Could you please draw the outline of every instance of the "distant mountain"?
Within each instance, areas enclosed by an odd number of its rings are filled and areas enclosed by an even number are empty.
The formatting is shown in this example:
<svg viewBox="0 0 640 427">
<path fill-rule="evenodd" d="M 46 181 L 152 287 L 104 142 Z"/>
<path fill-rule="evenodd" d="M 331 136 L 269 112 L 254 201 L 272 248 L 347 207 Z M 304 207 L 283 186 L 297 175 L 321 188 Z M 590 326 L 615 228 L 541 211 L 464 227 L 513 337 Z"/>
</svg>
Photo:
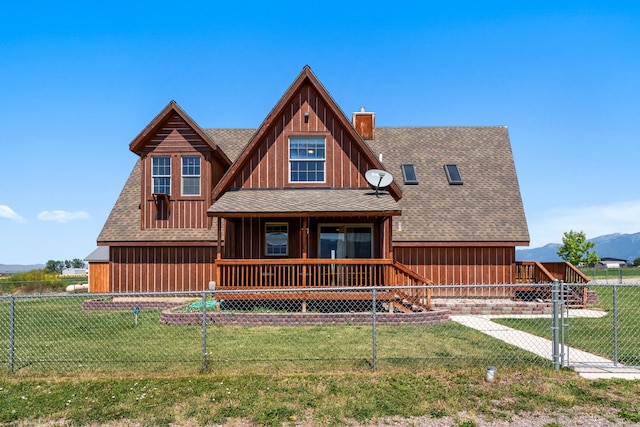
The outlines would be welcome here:
<svg viewBox="0 0 640 427">
<path fill-rule="evenodd" d="M 640 232 L 633 234 L 622 234 L 618 233 L 600 236 L 587 241 L 592 241 L 596 244 L 594 248 L 601 259 L 605 257 L 623 259 L 630 263 L 636 258 L 640 257 Z M 554 243 L 550 243 L 542 247 L 529 249 L 516 249 L 516 259 L 519 261 L 537 261 L 548 262 L 561 261 L 557 254 L 557 249 L 562 244 Z"/>
<path fill-rule="evenodd" d="M 45 264 L 23 265 L 10 265 L 0 264 L 0 273 L 4 273 L 11 274 L 15 273 L 20 272 L 28 271 L 36 269 L 41 269 L 45 267 Z"/>
</svg>

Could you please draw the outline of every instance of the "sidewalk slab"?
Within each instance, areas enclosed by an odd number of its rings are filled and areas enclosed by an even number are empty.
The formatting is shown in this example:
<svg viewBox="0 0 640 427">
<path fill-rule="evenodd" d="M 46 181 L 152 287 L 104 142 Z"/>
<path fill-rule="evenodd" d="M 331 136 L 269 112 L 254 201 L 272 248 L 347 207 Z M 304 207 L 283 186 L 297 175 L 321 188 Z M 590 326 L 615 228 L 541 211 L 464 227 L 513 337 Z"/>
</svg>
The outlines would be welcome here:
<svg viewBox="0 0 640 427">
<path fill-rule="evenodd" d="M 511 318 L 515 316 L 503 315 L 499 316 L 477 315 L 451 315 L 450 320 L 476 330 L 497 339 L 530 352 L 546 359 L 552 361 L 552 341 L 532 334 L 495 323 L 490 319 L 496 317 Z M 591 379 L 609 379 L 616 378 L 621 379 L 636 380 L 640 379 L 640 369 L 630 368 L 619 365 L 615 365 L 613 361 L 572 347 L 565 347 L 571 358 L 571 368 L 584 378 Z M 597 317 L 603 313 L 592 310 L 580 310 L 585 313 L 572 313 L 570 317 Z M 538 317 L 550 317 L 545 315 L 543 316 L 526 316 L 527 318 Z"/>
</svg>

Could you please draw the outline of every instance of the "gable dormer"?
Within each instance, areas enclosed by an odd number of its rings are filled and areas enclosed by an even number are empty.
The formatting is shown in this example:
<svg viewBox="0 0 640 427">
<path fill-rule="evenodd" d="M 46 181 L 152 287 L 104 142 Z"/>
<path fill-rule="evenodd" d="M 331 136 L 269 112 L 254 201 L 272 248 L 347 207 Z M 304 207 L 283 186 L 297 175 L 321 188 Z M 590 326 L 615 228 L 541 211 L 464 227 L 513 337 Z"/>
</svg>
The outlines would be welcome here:
<svg viewBox="0 0 640 427">
<path fill-rule="evenodd" d="M 140 200 L 141 228 L 146 229 L 168 228 L 189 229 L 208 228 L 211 224 L 205 213 L 211 201 L 211 191 L 221 178 L 231 163 L 227 157 L 205 133 L 175 102 L 171 101 L 156 117 L 130 144 L 130 150 L 141 157 L 141 179 Z"/>
<path fill-rule="evenodd" d="M 214 190 L 213 199 L 216 200 L 229 189 L 279 189 L 290 188 L 307 189 L 311 188 L 360 189 L 369 187 L 365 175 L 368 169 L 384 169 L 383 165 L 316 77 L 307 65 L 302 71 L 260 126 L 234 164 Z M 401 196 L 401 190 L 394 182 L 388 189 L 397 201 Z"/>
</svg>

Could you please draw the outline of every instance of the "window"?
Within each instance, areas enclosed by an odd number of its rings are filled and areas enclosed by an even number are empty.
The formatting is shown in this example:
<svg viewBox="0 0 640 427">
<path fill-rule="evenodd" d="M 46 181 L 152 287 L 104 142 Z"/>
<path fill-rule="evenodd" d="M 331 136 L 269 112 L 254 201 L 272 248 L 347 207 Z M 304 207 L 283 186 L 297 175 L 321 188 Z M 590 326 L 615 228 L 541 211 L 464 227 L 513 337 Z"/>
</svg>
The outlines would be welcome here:
<svg viewBox="0 0 640 427">
<path fill-rule="evenodd" d="M 320 238 L 319 243 L 319 250 L 320 258 L 333 258 L 337 259 L 348 258 L 372 258 L 373 250 L 373 231 L 371 225 L 352 225 L 328 224 L 326 225 L 321 225 L 319 229 Z"/>
<path fill-rule="evenodd" d="M 184 156 L 182 159 L 182 195 L 191 196 L 196 196 L 200 195 L 200 176 L 201 172 L 200 163 L 200 156 Z"/>
<path fill-rule="evenodd" d="M 417 177 L 415 169 L 415 165 L 411 164 L 403 164 L 402 167 L 403 176 L 405 185 L 417 185 L 418 183 Z"/>
<path fill-rule="evenodd" d="M 325 137 L 291 137 L 289 140 L 289 178 L 290 182 L 325 182 Z"/>
<path fill-rule="evenodd" d="M 152 157 L 152 176 L 153 194 L 171 194 L 171 158 L 167 156 Z"/>
<path fill-rule="evenodd" d="M 265 253 L 269 256 L 284 256 L 288 255 L 288 223 L 267 223 L 265 226 Z"/>
<path fill-rule="evenodd" d="M 458 167 L 456 164 L 448 164 L 444 166 L 447 176 L 450 185 L 462 185 L 463 183 Z"/>
</svg>

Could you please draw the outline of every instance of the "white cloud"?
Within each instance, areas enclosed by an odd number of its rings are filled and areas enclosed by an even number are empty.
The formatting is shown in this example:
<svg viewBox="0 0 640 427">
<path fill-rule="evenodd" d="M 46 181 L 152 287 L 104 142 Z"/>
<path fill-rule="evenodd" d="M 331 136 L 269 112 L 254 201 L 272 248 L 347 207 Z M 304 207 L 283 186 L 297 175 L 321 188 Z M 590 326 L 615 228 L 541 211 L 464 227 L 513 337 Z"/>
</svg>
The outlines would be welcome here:
<svg viewBox="0 0 640 427">
<path fill-rule="evenodd" d="M 38 214 L 38 219 L 45 221 L 53 221 L 61 223 L 66 223 L 71 221 L 88 219 L 90 216 L 88 213 L 83 211 L 69 212 L 62 210 L 53 210 L 51 211 L 43 211 Z"/>
<path fill-rule="evenodd" d="M 0 218 L 4 218 L 18 222 L 26 222 L 26 220 L 7 205 L 0 205 Z"/>
<path fill-rule="evenodd" d="M 588 239 L 604 235 L 616 233 L 630 234 L 640 232 L 640 200 L 603 205 L 581 206 L 566 206 L 553 208 L 530 222 L 529 227 L 532 248 L 542 246 L 548 243 L 561 243 L 564 232 L 571 230 L 578 231 L 583 231 Z"/>
</svg>

